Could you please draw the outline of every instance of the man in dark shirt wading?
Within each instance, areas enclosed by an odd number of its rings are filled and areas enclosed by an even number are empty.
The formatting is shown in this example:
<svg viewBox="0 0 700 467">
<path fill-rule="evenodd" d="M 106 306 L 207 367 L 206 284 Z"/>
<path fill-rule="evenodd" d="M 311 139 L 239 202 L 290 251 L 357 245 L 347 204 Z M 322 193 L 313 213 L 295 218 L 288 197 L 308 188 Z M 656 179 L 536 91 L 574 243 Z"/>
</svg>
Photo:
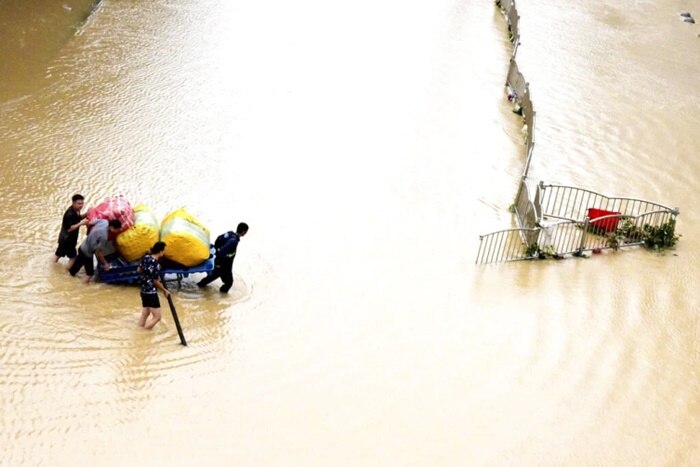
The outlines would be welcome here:
<svg viewBox="0 0 700 467">
<path fill-rule="evenodd" d="M 62 224 L 58 239 L 58 246 L 55 252 L 54 258 L 54 262 L 58 262 L 60 258 L 65 256 L 70 258 L 66 268 L 70 269 L 75 261 L 77 254 L 76 248 L 80 227 L 87 224 L 88 220 L 81 213 L 84 203 L 84 197 L 79 194 L 75 194 L 72 198 L 72 204 L 66 211 L 63 216 Z"/>
<path fill-rule="evenodd" d="M 221 278 L 223 283 L 219 290 L 223 293 L 228 293 L 234 282 L 232 271 L 232 267 L 240 238 L 247 234 L 249 226 L 244 222 L 238 224 L 236 232 L 230 231 L 223 234 L 218 237 L 215 243 L 216 252 L 215 261 L 215 267 L 212 273 L 200 281 L 197 285 L 203 288 L 218 278 Z"/>
</svg>

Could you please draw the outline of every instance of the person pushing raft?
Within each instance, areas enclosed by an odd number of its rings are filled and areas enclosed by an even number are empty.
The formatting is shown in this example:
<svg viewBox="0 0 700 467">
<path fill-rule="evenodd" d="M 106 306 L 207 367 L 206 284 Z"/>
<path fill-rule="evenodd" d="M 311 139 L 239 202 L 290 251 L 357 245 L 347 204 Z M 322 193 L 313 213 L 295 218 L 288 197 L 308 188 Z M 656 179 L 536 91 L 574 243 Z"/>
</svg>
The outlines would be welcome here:
<svg viewBox="0 0 700 467">
<path fill-rule="evenodd" d="M 105 270 L 110 270 L 110 264 L 105 258 L 104 250 L 108 247 L 109 237 L 109 233 L 116 234 L 122 229 L 122 223 L 118 220 L 114 219 L 109 221 L 100 219 L 95 221 L 90 228 L 87 236 L 79 248 L 76 260 L 69 269 L 69 273 L 74 277 L 84 266 L 86 275 L 83 281 L 88 284 L 94 274 L 94 256 L 102 263 Z"/>
<path fill-rule="evenodd" d="M 84 205 L 84 197 L 79 194 L 75 194 L 72 198 L 72 204 L 66 211 L 63 216 L 62 224 L 57 243 L 58 245 L 54 257 L 54 262 L 58 262 L 61 257 L 68 257 L 69 261 L 66 268 L 70 269 L 73 265 L 77 256 L 77 252 L 76 248 L 80 227 L 87 224 L 89 222 L 81 212 Z"/>
<path fill-rule="evenodd" d="M 223 283 L 219 290 L 223 293 L 228 293 L 234 282 L 232 270 L 233 263 L 237 251 L 237 247 L 241 237 L 245 236 L 249 228 L 246 223 L 242 222 L 237 225 L 236 232 L 230 231 L 223 234 L 218 237 L 215 242 L 215 246 L 216 252 L 214 270 L 212 273 L 196 284 L 201 288 L 205 287 L 218 278 L 221 278 Z"/>
</svg>

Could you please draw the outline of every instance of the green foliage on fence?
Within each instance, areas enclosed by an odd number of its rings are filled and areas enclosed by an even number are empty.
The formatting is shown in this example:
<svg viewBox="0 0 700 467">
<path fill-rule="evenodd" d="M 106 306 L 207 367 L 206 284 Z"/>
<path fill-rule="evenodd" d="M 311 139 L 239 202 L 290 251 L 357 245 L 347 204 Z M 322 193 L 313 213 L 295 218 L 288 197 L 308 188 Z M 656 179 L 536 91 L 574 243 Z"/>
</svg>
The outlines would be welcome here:
<svg viewBox="0 0 700 467">
<path fill-rule="evenodd" d="M 672 219 L 665 223 L 658 226 L 647 224 L 638 227 L 631 219 L 626 219 L 621 223 L 623 224 L 614 231 L 606 235 L 606 245 L 615 250 L 626 244 L 637 243 L 643 244 L 646 248 L 657 251 L 661 251 L 674 246 L 678 242 L 680 235 L 675 234 L 675 230 L 676 220 Z"/>
<path fill-rule="evenodd" d="M 560 259 L 563 257 L 557 253 L 553 246 L 549 245 L 549 246 L 542 247 L 537 243 L 533 243 L 529 244 L 524 244 L 525 248 L 525 255 L 530 258 L 543 259 L 552 258 L 556 259 Z"/>
</svg>

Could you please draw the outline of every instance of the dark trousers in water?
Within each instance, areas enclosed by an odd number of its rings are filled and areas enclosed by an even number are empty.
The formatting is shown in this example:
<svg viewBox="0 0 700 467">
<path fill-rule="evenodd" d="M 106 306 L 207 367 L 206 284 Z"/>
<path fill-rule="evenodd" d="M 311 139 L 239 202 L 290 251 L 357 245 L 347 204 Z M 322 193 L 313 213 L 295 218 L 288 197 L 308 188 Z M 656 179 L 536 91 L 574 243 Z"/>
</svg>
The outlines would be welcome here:
<svg viewBox="0 0 700 467">
<path fill-rule="evenodd" d="M 79 272 L 81 268 L 85 268 L 86 275 L 92 277 L 94 274 L 94 269 L 93 256 L 88 257 L 79 249 L 75 261 L 69 270 L 70 274 L 74 276 Z"/>
<path fill-rule="evenodd" d="M 233 260 L 226 259 L 222 261 L 215 261 L 215 266 L 212 273 L 196 284 L 200 287 L 204 287 L 220 277 L 223 283 L 219 290 L 223 293 L 228 293 L 234 282 L 232 271 Z"/>
</svg>

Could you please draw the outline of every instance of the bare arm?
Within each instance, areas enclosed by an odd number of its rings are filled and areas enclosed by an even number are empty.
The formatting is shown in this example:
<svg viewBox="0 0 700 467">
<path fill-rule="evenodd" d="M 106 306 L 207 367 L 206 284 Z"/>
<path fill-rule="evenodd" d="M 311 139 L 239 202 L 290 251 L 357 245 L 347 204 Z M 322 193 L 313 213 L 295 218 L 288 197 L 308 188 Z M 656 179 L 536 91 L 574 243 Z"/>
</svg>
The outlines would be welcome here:
<svg viewBox="0 0 700 467">
<path fill-rule="evenodd" d="M 163 292 L 166 297 L 170 295 L 170 291 L 169 293 L 168 288 L 167 290 L 159 279 L 154 279 L 153 281 L 155 286 Z"/>
<path fill-rule="evenodd" d="M 106 260 L 104 256 L 101 248 L 98 248 L 95 252 L 95 254 L 99 261 L 102 263 L 105 270 L 109 270 L 110 269 L 110 265 Z"/>
<path fill-rule="evenodd" d="M 74 231 L 80 228 L 81 226 L 86 225 L 87 225 L 88 221 L 87 219 L 84 219 L 80 221 L 80 222 L 70 226 L 67 231 L 70 232 Z"/>
</svg>

